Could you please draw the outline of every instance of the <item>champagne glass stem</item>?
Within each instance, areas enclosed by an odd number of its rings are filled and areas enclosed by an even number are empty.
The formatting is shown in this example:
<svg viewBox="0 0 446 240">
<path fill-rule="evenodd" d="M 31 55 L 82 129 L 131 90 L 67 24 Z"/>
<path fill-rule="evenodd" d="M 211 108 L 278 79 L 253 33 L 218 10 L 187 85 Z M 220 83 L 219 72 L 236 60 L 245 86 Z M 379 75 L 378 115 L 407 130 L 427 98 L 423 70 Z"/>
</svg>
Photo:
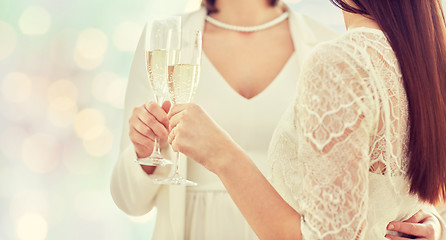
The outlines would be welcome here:
<svg viewBox="0 0 446 240">
<path fill-rule="evenodd" d="M 140 165 L 157 166 L 162 166 L 174 164 L 169 160 L 165 159 L 161 153 L 160 142 L 159 138 L 157 137 L 155 137 L 153 149 L 152 154 L 148 157 L 137 160 L 136 160 Z"/>
<path fill-rule="evenodd" d="M 174 176 L 179 176 L 179 162 L 181 158 L 181 153 L 179 152 L 177 152 L 177 156 L 175 164 L 175 172 Z"/>
<path fill-rule="evenodd" d="M 155 137 L 154 146 L 153 154 L 156 154 L 161 155 L 161 152 L 159 144 L 160 141 L 158 137 Z"/>
<path fill-rule="evenodd" d="M 197 186 L 197 183 L 191 181 L 184 178 L 180 175 L 179 168 L 179 162 L 181 159 L 181 154 L 180 152 L 176 152 L 177 154 L 176 160 L 174 164 L 175 166 L 175 170 L 168 178 L 160 179 L 154 179 L 154 183 L 159 184 L 177 185 L 188 186 Z"/>
</svg>

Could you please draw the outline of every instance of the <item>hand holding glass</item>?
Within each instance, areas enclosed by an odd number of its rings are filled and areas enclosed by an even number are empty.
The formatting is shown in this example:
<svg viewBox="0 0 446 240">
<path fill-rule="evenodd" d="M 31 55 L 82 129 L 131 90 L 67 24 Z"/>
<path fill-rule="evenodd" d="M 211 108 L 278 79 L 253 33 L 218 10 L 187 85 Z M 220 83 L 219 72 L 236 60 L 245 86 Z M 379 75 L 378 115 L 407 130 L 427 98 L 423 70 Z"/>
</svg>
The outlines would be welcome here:
<svg viewBox="0 0 446 240">
<path fill-rule="evenodd" d="M 202 35 L 200 31 L 195 31 L 191 32 L 182 32 L 183 45 L 180 51 L 178 63 L 168 67 L 169 77 L 168 86 L 170 99 L 173 104 L 183 104 L 191 102 L 196 91 L 199 80 L 202 49 Z M 165 179 L 157 179 L 153 181 L 158 184 L 165 184 L 189 186 L 196 186 L 197 184 L 182 177 L 179 173 L 179 162 L 181 158 L 181 153 L 178 152 L 173 175 Z"/>
<path fill-rule="evenodd" d="M 145 47 L 145 63 L 149 80 L 153 91 L 156 103 L 160 105 L 168 98 L 168 89 L 167 85 L 168 79 L 168 66 L 176 63 L 178 59 L 177 54 L 181 44 L 181 18 L 177 16 L 157 16 L 147 22 L 146 40 Z M 156 136 L 154 143 L 154 149 L 151 155 L 146 158 L 138 159 L 138 163 L 142 165 L 161 166 L 173 164 L 172 162 L 164 158 L 161 153 L 159 145 L 159 140 Z"/>
</svg>

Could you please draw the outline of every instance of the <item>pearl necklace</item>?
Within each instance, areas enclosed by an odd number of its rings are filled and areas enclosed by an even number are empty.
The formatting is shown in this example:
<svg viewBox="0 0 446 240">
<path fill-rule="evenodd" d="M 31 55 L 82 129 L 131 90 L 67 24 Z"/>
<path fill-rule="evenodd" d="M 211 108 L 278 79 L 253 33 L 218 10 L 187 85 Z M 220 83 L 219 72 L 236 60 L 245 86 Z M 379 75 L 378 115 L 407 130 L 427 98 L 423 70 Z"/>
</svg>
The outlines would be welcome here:
<svg viewBox="0 0 446 240">
<path fill-rule="evenodd" d="M 254 26 L 239 26 L 227 24 L 219 21 L 209 16 L 206 17 L 206 20 L 210 23 L 218 27 L 229 30 L 241 32 L 254 32 L 264 30 L 268 28 L 272 27 L 282 22 L 286 19 L 287 19 L 289 15 L 288 12 L 284 12 L 283 14 L 276 18 L 266 23 L 260 25 Z"/>
</svg>

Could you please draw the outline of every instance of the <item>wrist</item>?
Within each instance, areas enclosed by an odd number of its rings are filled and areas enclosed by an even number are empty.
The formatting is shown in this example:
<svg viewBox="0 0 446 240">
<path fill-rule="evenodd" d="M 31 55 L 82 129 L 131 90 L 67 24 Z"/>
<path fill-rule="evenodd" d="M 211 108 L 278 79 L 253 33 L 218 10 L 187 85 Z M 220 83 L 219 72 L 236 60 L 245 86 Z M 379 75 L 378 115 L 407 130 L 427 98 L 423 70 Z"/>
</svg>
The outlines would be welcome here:
<svg viewBox="0 0 446 240">
<path fill-rule="evenodd" d="M 220 155 L 216 160 L 215 162 L 219 163 L 215 167 L 213 171 L 216 175 L 220 177 L 224 177 L 234 172 L 234 168 L 238 168 L 243 165 L 251 161 L 249 157 L 239 146 L 236 146 L 230 150 L 225 151 L 224 154 Z"/>
</svg>

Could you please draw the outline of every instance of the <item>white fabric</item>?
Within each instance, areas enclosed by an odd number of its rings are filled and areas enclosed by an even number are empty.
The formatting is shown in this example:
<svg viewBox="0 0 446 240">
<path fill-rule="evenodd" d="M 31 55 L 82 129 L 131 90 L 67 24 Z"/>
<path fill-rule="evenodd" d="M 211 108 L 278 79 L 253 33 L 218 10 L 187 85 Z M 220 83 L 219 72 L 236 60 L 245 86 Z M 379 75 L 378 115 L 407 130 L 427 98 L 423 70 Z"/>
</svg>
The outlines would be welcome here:
<svg viewBox="0 0 446 240">
<path fill-rule="evenodd" d="M 135 54 L 130 73 L 126 96 L 124 126 L 121 139 L 120 154 L 111 179 L 111 192 L 116 205 L 126 213 L 132 215 L 144 215 L 156 206 L 158 212 L 153 240 L 207 239 L 255 239 L 254 235 L 224 189 L 219 179 L 214 175 L 192 161 L 181 161 L 180 173 L 187 178 L 198 182 L 199 186 L 186 193 L 186 188 L 174 186 L 161 186 L 153 184 L 151 179 L 168 175 L 170 168 L 157 168 L 154 176 L 149 176 L 133 161 L 136 156 L 132 145 L 128 137 L 128 120 L 133 108 L 152 98 L 152 93 L 146 75 L 144 63 L 144 31 Z M 204 55 L 202 63 L 202 71 L 196 95 L 195 102 L 203 106 L 210 115 L 242 146 L 262 169 L 266 166 L 266 153 L 272 133 L 287 105 L 292 99 L 301 63 L 317 42 L 334 38 L 338 34 L 305 16 L 290 12 L 289 22 L 295 49 L 295 52 L 279 75 L 264 92 L 250 100 L 246 100 L 236 93 L 224 80 Z M 182 17 L 183 29 L 203 29 L 206 11 L 202 9 Z M 185 231 L 185 219 L 188 219 L 188 229 Z M 219 235 L 222 231 L 226 235 Z M 167 148 L 163 152 L 169 152 Z"/>
<path fill-rule="evenodd" d="M 442 204 L 444 205 L 438 207 L 438 211 L 441 216 L 442 216 L 443 220 L 446 220 L 446 204 Z"/>
<path fill-rule="evenodd" d="M 188 191 L 186 195 L 186 208 L 185 239 L 210 239 L 215 240 L 238 239 L 243 239 L 247 240 L 252 239 L 258 239 L 226 191 Z"/>
<path fill-rule="evenodd" d="M 302 235 L 304 239 L 385 239 L 386 225 L 393 220 L 405 220 L 422 208 L 435 212 L 432 206 L 421 204 L 416 197 L 408 193 L 409 183 L 405 177 L 407 166 L 408 116 L 407 101 L 397 60 L 384 34 L 380 30 L 365 28 L 351 29 L 341 37 L 318 46 L 306 61 L 299 79 L 295 101 L 288 109 L 281 120 L 272 139 L 269 152 L 271 171 L 269 178 L 273 185 L 285 200 L 302 215 Z"/>
<path fill-rule="evenodd" d="M 214 67 L 207 57 L 203 54 L 202 69 L 202 75 L 194 102 L 200 104 L 214 120 L 222 126 L 231 136 L 248 154 L 262 171 L 266 169 L 267 151 L 274 129 L 286 107 L 292 100 L 296 82 L 295 76 L 299 75 L 298 59 L 294 52 L 279 74 L 268 87 L 258 95 L 248 100 L 237 93 L 224 79 Z M 187 188 L 186 219 L 185 225 L 186 229 L 186 239 L 258 239 L 255 235 L 225 190 L 224 186 L 217 176 L 192 160 L 188 164 L 188 176 L 190 180 L 198 183 L 198 187 Z"/>
</svg>

